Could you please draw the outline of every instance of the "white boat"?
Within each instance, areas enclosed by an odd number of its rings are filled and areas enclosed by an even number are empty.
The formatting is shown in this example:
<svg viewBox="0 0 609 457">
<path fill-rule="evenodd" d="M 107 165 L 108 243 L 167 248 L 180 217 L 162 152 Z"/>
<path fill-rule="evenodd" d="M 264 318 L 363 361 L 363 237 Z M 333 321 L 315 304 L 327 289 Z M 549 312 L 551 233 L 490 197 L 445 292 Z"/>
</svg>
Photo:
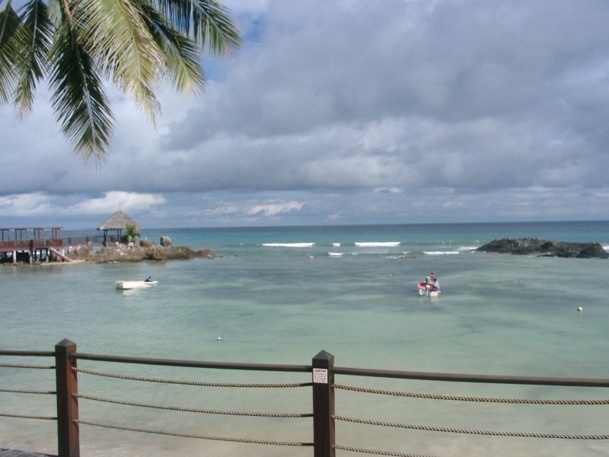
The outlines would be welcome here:
<svg viewBox="0 0 609 457">
<path fill-rule="evenodd" d="M 126 290 L 146 288 L 150 287 L 158 285 L 158 281 L 147 281 L 143 280 L 139 281 L 135 281 L 131 280 L 132 281 L 117 281 L 115 282 L 117 290 L 118 289 Z"/>
</svg>

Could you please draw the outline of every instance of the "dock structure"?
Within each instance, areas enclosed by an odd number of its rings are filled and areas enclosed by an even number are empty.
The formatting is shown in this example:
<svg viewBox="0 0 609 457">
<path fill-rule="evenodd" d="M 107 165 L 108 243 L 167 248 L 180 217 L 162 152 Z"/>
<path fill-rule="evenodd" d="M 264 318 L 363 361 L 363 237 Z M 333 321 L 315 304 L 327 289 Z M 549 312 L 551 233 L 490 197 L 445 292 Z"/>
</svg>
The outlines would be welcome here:
<svg viewBox="0 0 609 457">
<path fill-rule="evenodd" d="M 65 254 L 66 248 L 83 244 L 95 243 L 92 237 L 73 237 L 63 238 L 61 232 L 62 227 L 52 226 L 54 227 L 30 227 L 0 228 L 0 262 L 11 262 L 15 264 L 21 262 L 33 264 L 36 261 L 44 261 L 49 262 L 52 254 L 64 261 L 71 261 Z"/>
</svg>

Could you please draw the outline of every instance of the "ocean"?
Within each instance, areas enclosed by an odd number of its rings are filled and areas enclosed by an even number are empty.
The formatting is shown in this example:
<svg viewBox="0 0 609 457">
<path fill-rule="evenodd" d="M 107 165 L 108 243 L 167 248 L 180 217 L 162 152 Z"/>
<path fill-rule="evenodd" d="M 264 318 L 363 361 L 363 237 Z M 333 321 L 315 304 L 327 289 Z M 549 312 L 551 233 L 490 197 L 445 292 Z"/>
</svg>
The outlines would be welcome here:
<svg viewBox="0 0 609 457">
<path fill-rule="evenodd" d="M 161 236 L 170 236 L 174 245 L 213 250 L 214 259 L 162 262 L 0 267 L 1 349 L 53 351 L 54 345 L 66 337 L 78 344 L 78 352 L 187 360 L 305 365 L 322 349 L 334 355 L 336 366 L 429 372 L 556 377 L 609 378 L 609 260 L 516 256 L 478 252 L 473 249 L 499 238 L 537 237 L 555 241 L 599 242 L 609 251 L 609 222 L 566 222 L 170 229 L 141 230 L 142 236 L 158 243 Z M 403 399 L 373 395 L 362 398 L 339 392 L 336 403 L 351 415 L 398 422 L 464 428 L 573 434 L 604 434 L 609 417 L 607 406 L 563 407 L 482 406 L 482 413 L 469 404 Z M 397 452 L 451 457 L 464 455 L 609 456 L 609 442 L 601 440 L 559 440 L 475 436 L 338 424 L 337 437 L 342 443 Z M 311 456 L 312 448 L 257 445 L 167 437 L 82 426 L 81 433 L 82 456 L 132 455 L 283 456 Z M 123 408 L 111 414 L 123 414 L 140 426 L 155 425 L 198 433 L 237 436 L 260 433 L 268 439 L 312 440 L 312 432 L 307 421 L 271 420 L 271 426 L 225 416 L 178 416 L 163 423 L 157 410 Z M 373 378 L 368 385 L 420 392 L 514 398 L 607 398 L 607 389 L 542 388 L 531 386 L 478 385 L 392 381 Z M 55 423 L 0 417 L 0 447 L 55 453 Z M 283 392 L 262 400 L 255 392 L 250 405 L 233 399 L 232 392 L 207 394 L 200 402 L 218 409 L 255 409 L 259 406 L 273 410 L 312 410 L 307 390 L 299 400 L 287 399 Z M 174 394 L 170 387 L 150 385 L 125 394 L 113 383 L 81 375 L 94 389 L 155 401 L 197 403 L 192 390 Z M 53 415 L 53 401 L 0 392 L 0 412 Z M 443 293 L 437 298 L 419 297 L 416 284 L 433 270 L 439 279 Z M 116 291 L 114 281 L 150 277 L 160 282 L 152 290 Z M 0 387 L 23 381 L 23 370 L 0 368 Z M 248 373 L 214 371 L 208 376 L 227 381 L 245 379 Z M 81 414 L 101 415 L 109 406 L 81 402 Z M 35 386 L 40 373 L 26 373 L 25 384 Z M 109 371 L 147 370 L 139 367 L 104 366 Z M 266 374 L 266 383 L 295 376 Z M 158 368 L 150 371 L 152 376 L 173 374 Z M 362 379 L 342 379 L 340 384 L 363 383 Z M 81 235 L 82 231 L 64 231 L 64 236 Z M 0 358 L 0 363 L 15 363 L 14 358 Z M 179 373 L 188 379 L 202 373 Z M 358 454 L 339 450 L 337 456 Z"/>
</svg>

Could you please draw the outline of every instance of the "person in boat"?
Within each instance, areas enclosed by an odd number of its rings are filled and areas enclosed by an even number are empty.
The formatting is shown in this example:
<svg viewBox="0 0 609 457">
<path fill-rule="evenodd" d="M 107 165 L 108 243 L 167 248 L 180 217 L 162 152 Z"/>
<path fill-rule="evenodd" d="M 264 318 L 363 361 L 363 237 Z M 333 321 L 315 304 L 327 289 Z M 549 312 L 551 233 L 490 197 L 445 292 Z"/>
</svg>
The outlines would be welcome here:
<svg viewBox="0 0 609 457">
<path fill-rule="evenodd" d="M 430 276 L 426 276 L 424 280 L 420 284 L 419 282 L 419 287 L 424 289 L 429 292 L 433 290 L 434 285 Z"/>
<path fill-rule="evenodd" d="M 151 276 L 148 276 L 145 280 L 145 282 L 152 282 Z"/>
<path fill-rule="evenodd" d="M 436 277 L 434 272 L 430 272 L 429 277 L 431 285 L 431 290 L 440 290 L 440 287 L 438 278 Z"/>
</svg>

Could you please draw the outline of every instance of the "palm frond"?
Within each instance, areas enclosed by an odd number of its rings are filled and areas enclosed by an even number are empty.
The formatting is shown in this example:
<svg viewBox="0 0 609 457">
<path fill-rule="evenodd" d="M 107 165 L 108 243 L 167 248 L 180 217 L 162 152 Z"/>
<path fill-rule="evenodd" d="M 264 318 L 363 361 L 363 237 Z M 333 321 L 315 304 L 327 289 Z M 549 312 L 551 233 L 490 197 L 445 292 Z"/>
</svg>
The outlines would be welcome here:
<svg viewBox="0 0 609 457">
<path fill-rule="evenodd" d="M 230 51 L 236 50 L 239 46 L 241 42 L 240 36 L 236 27 L 230 18 L 228 9 L 218 3 L 214 0 L 193 0 L 195 7 L 193 10 L 193 34 L 202 48 L 207 48 L 212 52 L 218 55 L 225 55 Z"/>
<path fill-rule="evenodd" d="M 204 72 L 199 62 L 199 54 L 196 44 L 173 28 L 158 11 L 151 8 L 146 11 L 147 25 L 156 43 L 163 51 L 167 64 L 166 76 L 173 84 L 176 91 L 183 92 L 197 92 L 203 89 L 206 81 Z"/>
<path fill-rule="evenodd" d="M 168 18 L 177 30 L 189 37 L 202 49 L 206 49 L 218 55 L 224 55 L 237 49 L 241 43 L 241 38 L 235 25 L 230 18 L 228 9 L 215 0 L 152 0 L 158 10 Z"/>
<path fill-rule="evenodd" d="M 142 8 L 149 1 L 127 0 L 90 0 L 79 4 L 78 15 L 82 20 L 86 48 L 98 59 L 103 70 L 120 88 L 124 92 L 132 95 L 136 104 L 148 114 L 153 122 L 160 111 L 160 106 L 154 93 L 155 86 L 161 80 L 166 68 L 166 61 L 161 50 L 157 45 L 146 25 Z"/>
<path fill-rule="evenodd" d="M 200 51 L 209 51 L 221 55 L 237 49 L 240 44 L 239 34 L 226 9 L 215 0 L 18 0 L 24 7 L 20 16 L 12 7 L 12 0 L 0 0 L 0 89 L 0 104 L 13 101 L 21 114 L 30 111 L 33 105 L 36 86 L 41 79 L 48 77 L 52 93 L 52 105 L 64 135 L 74 144 L 76 150 L 87 162 L 103 163 L 115 123 L 101 79 L 106 77 L 134 99 L 136 105 L 144 110 L 154 122 L 161 108 L 155 93 L 156 86 L 168 79 L 177 91 L 199 91 L 205 86 L 205 75 L 200 62 Z"/>
<path fill-rule="evenodd" d="M 17 73 L 16 69 L 20 66 L 20 58 L 25 41 L 24 30 L 18 15 L 9 3 L 0 13 L 0 104 L 5 104 L 12 100 L 14 91 L 17 83 Z"/>
<path fill-rule="evenodd" d="M 19 79 L 15 94 L 15 102 L 19 112 L 23 114 L 31 111 L 34 100 L 34 92 L 37 82 L 44 77 L 47 61 L 47 55 L 50 49 L 54 27 L 50 21 L 47 12 L 46 2 L 42 0 L 32 0 L 27 4 L 21 17 L 26 32 L 27 46 L 23 49 L 22 64 L 19 68 Z"/>
<path fill-rule="evenodd" d="M 64 21 L 56 29 L 55 38 L 50 55 L 51 74 L 50 81 L 53 92 L 52 97 L 52 104 L 63 132 L 74 145 L 77 151 L 83 158 L 87 162 L 103 163 L 113 129 L 114 119 L 93 58 L 76 38 L 71 27 Z"/>
</svg>

